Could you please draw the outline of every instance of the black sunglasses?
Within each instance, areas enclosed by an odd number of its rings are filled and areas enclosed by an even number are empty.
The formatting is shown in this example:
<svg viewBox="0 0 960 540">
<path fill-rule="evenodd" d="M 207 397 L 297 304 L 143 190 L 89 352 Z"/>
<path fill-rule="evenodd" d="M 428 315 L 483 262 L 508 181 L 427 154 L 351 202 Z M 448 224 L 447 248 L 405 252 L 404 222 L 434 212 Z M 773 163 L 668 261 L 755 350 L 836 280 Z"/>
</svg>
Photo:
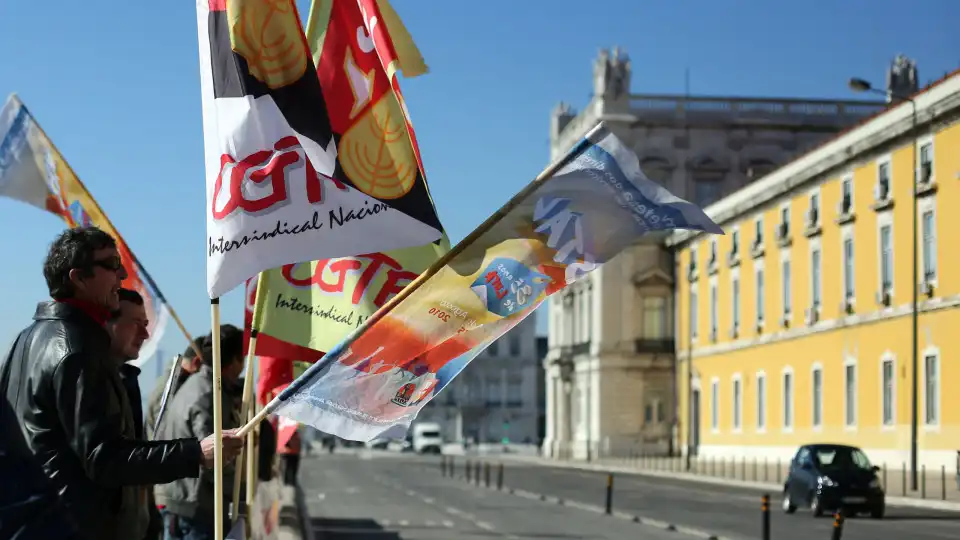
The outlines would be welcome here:
<svg viewBox="0 0 960 540">
<path fill-rule="evenodd" d="M 123 269 L 122 260 L 118 257 L 112 257 L 112 258 L 96 260 L 92 261 L 91 266 L 92 267 L 96 266 L 113 272 L 117 272 Z"/>
</svg>

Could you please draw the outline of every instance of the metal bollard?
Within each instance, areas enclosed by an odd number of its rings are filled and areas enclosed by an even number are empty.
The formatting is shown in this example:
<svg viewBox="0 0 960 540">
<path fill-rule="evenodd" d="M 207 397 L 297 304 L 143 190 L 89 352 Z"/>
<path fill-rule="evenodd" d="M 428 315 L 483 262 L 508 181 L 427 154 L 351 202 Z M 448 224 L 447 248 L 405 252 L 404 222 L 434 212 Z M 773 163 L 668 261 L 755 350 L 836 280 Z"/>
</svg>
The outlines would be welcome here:
<svg viewBox="0 0 960 540">
<path fill-rule="evenodd" d="M 503 463 L 498 463 L 497 480 L 497 490 L 501 492 L 503 488 L 504 472 L 504 467 Z"/>
<path fill-rule="evenodd" d="M 833 526 L 831 540 L 841 540 L 842 535 L 843 531 L 844 521 L 844 517 L 842 512 L 839 511 L 835 513 Z"/>
<path fill-rule="evenodd" d="M 465 463 L 465 478 L 468 484 L 471 480 L 472 465 L 469 459 L 467 459 Z"/>
<path fill-rule="evenodd" d="M 446 456 L 441 455 L 440 462 L 440 468 L 441 474 L 442 476 L 446 476 L 447 468 L 447 460 Z"/>
<path fill-rule="evenodd" d="M 490 466 L 489 462 L 485 462 L 484 465 L 484 473 L 485 487 L 489 488 L 491 484 L 490 470 Z"/>
<path fill-rule="evenodd" d="M 920 472 L 921 476 L 920 481 L 921 479 L 921 498 L 926 500 L 926 472 L 925 465 L 923 465 Z"/>
<path fill-rule="evenodd" d="M 475 466 L 475 473 L 474 478 L 475 484 L 479 486 L 481 483 L 481 463 L 478 461 Z"/>
<path fill-rule="evenodd" d="M 946 500 L 946 478 L 945 467 L 943 464 L 941 467 L 941 500 Z"/>
<path fill-rule="evenodd" d="M 614 480 L 613 474 L 608 474 L 607 477 L 606 493 L 605 502 L 605 514 L 610 515 L 612 514 L 613 484 Z"/>
<path fill-rule="evenodd" d="M 769 502 L 770 498 L 769 494 L 763 494 L 761 502 L 761 528 L 762 540 L 770 540 L 770 513 Z"/>
<path fill-rule="evenodd" d="M 902 490 L 902 496 L 906 497 L 907 474 L 907 470 L 906 463 L 902 462 L 901 472 Z"/>
</svg>

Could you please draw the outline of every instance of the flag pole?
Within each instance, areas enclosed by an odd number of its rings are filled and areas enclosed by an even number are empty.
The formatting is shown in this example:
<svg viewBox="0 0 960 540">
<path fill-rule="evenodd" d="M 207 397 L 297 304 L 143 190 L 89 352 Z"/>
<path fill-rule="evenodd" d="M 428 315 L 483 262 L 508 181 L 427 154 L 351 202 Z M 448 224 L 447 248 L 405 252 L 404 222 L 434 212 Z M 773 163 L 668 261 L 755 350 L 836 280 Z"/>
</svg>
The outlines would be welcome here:
<svg viewBox="0 0 960 540">
<path fill-rule="evenodd" d="M 12 96 L 29 115 L 34 125 L 49 146 L 61 157 L 61 161 L 76 181 L 78 185 L 86 194 L 90 195 L 90 201 L 103 218 L 106 223 L 113 231 L 119 240 L 129 247 L 129 245 L 94 198 L 71 165 L 37 120 L 17 95 Z M 168 312 L 199 357 L 202 358 L 201 350 L 193 343 L 193 338 L 172 306 L 167 300 L 151 276 L 142 265 L 134 252 L 130 248 L 130 254 L 135 264 L 156 293 L 158 300 L 165 305 Z"/>
<path fill-rule="evenodd" d="M 594 127 L 563 156 L 541 172 L 537 177 L 449 251 L 438 259 L 428 268 L 354 330 L 338 347 L 344 349 L 354 342 L 359 336 L 418 288 L 427 280 L 446 266 L 456 257 L 465 251 L 512 211 L 529 196 L 560 170 L 578 157 L 593 144 L 593 139 L 606 128 L 601 121 Z M 300 389 L 306 380 L 319 370 L 325 367 L 329 354 L 311 366 L 285 389 L 258 412 L 256 416 L 236 433 L 242 436 L 274 411 L 287 397 Z"/>
<path fill-rule="evenodd" d="M 214 474 L 214 540 L 224 540 L 224 513 L 223 458 L 222 391 L 221 350 L 220 328 L 221 324 L 221 318 L 219 298 L 212 298 L 211 303 L 211 328 L 213 379 L 214 462 L 213 470 Z"/>
<path fill-rule="evenodd" d="M 254 364 L 255 353 L 261 317 L 263 296 L 262 292 L 263 272 L 257 276 L 256 295 L 250 331 L 250 336 L 246 361 L 242 400 L 239 417 L 243 423 L 248 421 L 251 416 L 249 412 L 253 394 Z M 245 451 L 242 447 L 236 462 L 232 495 L 231 520 L 236 520 L 239 513 L 240 492 L 242 476 L 240 467 L 245 463 L 244 458 Z M 246 434 L 247 441 L 245 447 L 252 450 L 253 432 Z M 248 493 L 252 486 L 248 484 Z"/>
</svg>

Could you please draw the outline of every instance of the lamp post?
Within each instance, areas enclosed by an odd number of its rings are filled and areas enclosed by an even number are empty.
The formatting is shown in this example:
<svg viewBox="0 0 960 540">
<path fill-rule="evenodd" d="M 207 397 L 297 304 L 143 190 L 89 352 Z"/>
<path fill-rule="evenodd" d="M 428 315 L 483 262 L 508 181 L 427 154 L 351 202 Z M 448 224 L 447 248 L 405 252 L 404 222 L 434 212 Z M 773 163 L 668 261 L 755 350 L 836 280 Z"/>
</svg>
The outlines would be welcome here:
<svg viewBox="0 0 960 540">
<path fill-rule="evenodd" d="M 911 389 L 911 433 L 910 464 L 911 490 L 916 491 L 918 487 L 918 324 L 918 289 L 919 285 L 918 274 L 918 200 L 917 188 L 918 186 L 919 154 L 917 147 L 917 131 L 918 121 L 917 106 L 915 100 L 909 96 L 891 91 L 886 91 L 874 88 L 870 82 L 859 78 L 850 78 L 848 85 L 851 90 L 857 92 L 868 92 L 885 96 L 900 102 L 909 102 L 912 108 L 912 117 L 911 132 L 913 144 L 913 183 L 911 187 L 912 201 L 912 285 L 911 319 L 912 327 L 911 352 L 911 368 L 912 372 Z"/>
</svg>

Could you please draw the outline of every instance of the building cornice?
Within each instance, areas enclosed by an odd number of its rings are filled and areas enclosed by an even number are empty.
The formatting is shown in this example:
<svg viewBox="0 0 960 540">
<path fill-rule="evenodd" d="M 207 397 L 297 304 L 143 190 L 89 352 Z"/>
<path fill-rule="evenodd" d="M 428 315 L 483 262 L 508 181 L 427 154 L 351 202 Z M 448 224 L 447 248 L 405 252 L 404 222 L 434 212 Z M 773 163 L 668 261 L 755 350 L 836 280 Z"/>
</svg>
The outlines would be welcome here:
<svg viewBox="0 0 960 540">
<path fill-rule="evenodd" d="M 821 177 L 837 173 L 839 169 L 859 160 L 869 152 L 908 135 L 912 128 L 912 106 L 910 102 L 904 102 L 886 110 L 837 136 L 829 141 L 779 168 L 770 174 L 711 205 L 704 209 L 705 213 L 722 226 L 816 180 Z M 913 96 L 917 109 L 918 130 L 960 110 L 960 71 Z M 678 247 L 700 236 L 701 232 L 684 230 L 675 232 L 667 240 L 667 246 Z"/>
</svg>

